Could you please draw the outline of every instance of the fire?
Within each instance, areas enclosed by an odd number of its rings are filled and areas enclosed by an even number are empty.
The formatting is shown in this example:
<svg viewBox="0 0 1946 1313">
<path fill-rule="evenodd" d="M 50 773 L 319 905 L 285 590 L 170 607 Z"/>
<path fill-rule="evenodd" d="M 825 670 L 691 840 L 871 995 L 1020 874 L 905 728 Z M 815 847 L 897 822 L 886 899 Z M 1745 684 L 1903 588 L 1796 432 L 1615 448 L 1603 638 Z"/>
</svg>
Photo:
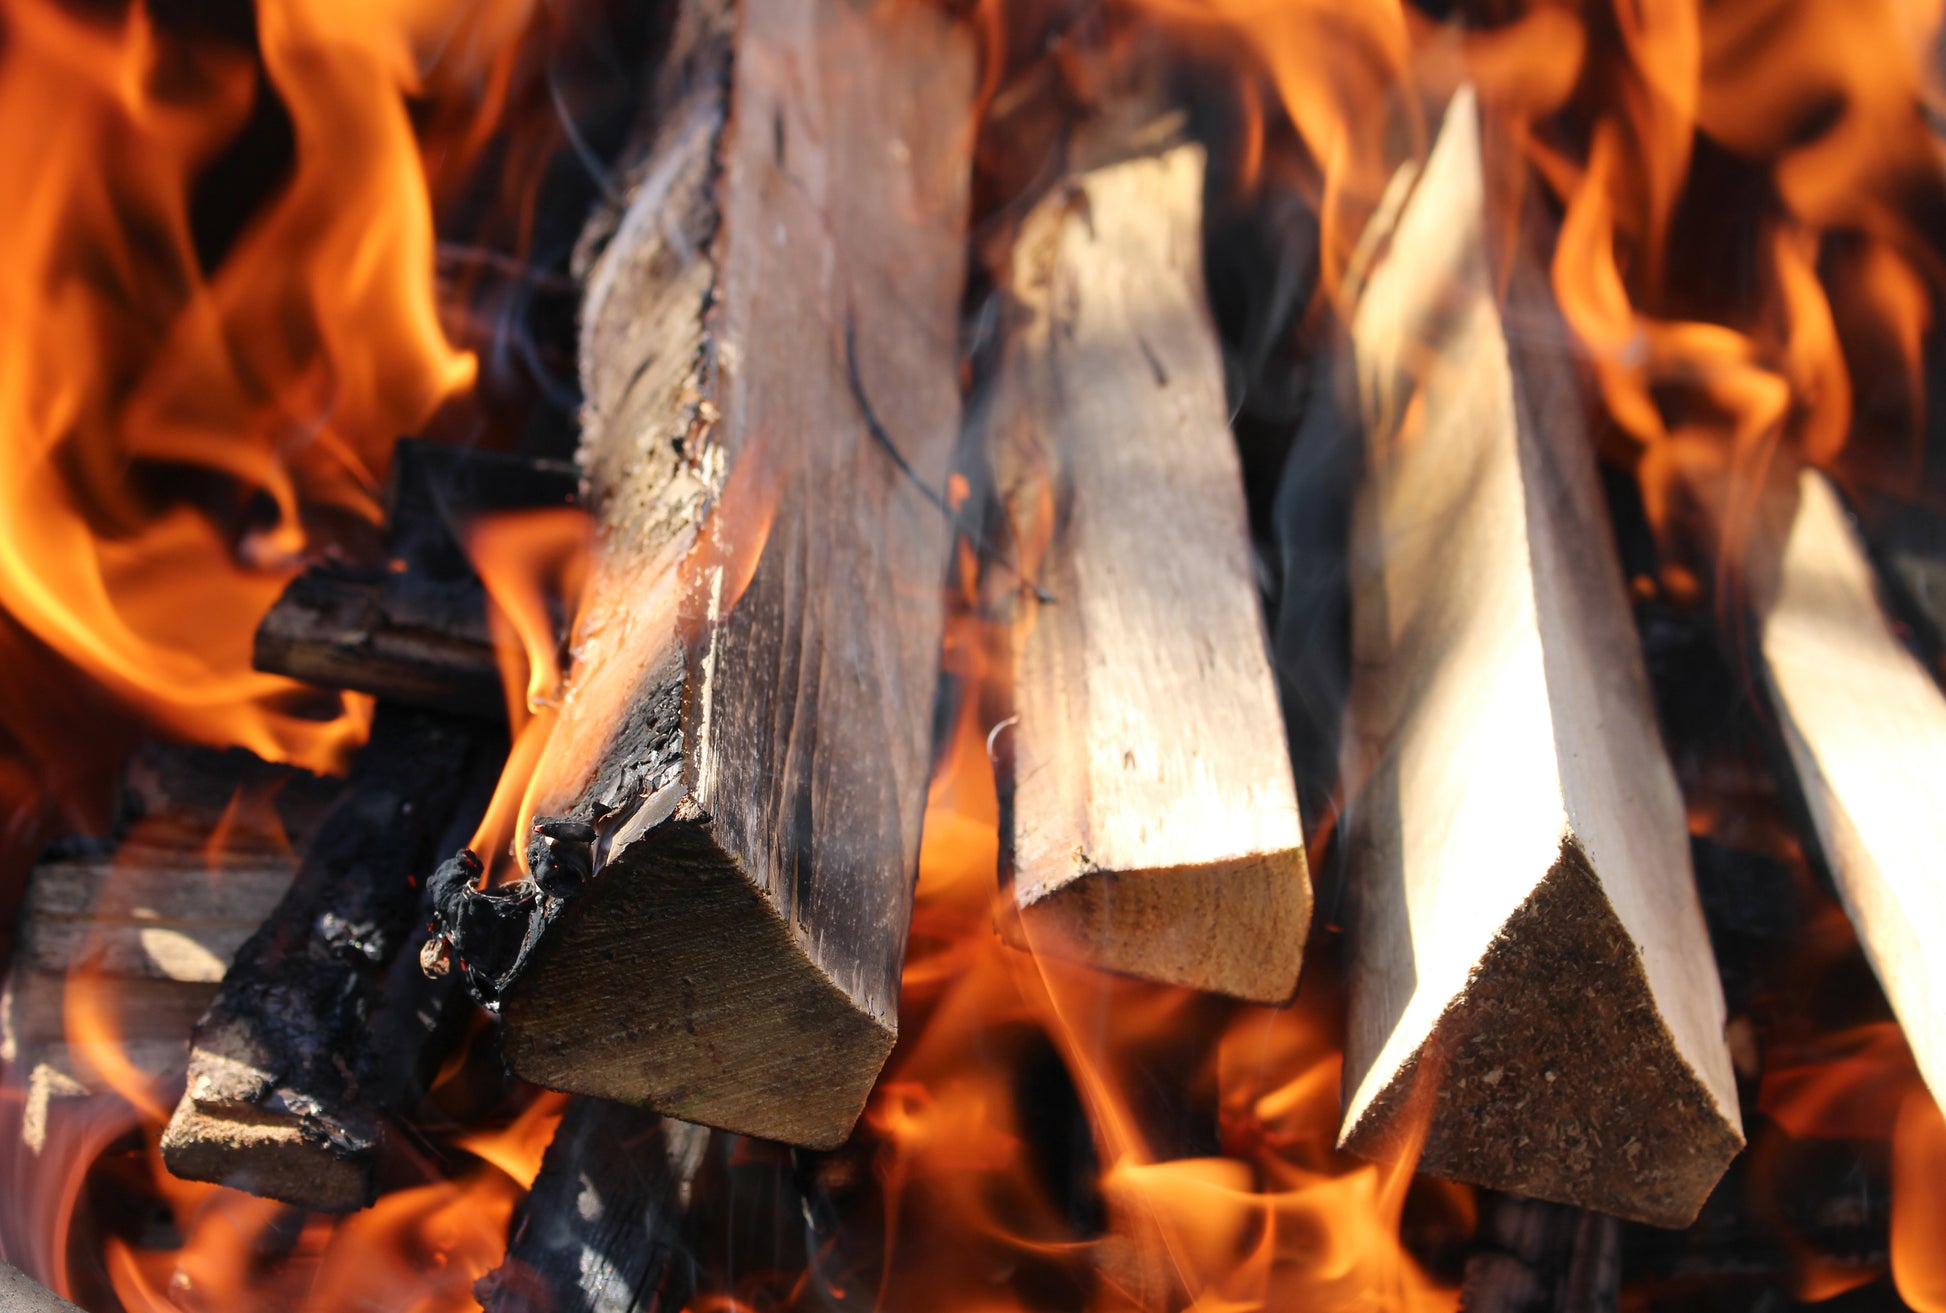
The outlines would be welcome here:
<svg viewBox="0 0 1946 1313">
<path fill-rule="evenodd" d="M 9 203 L 0 219 L 0 320 L 12 328 L 0 374 L 0 832 L 10 864 L 31 855 L 51 826 L 98 828 L 120 755 L 143 733 L 235 747 L 318 771 L 336 771 L 367 731 L 369 699 L 326 694 L 250 668 L 253 632 L 266 609 L 302 565 L 370 540 L 393 442 L 400 434 L 465 428 L 481 366 L 463 337 L 481 338 L 461 297 L 491 296 L 490 278 L 442 288 L 438 277 L 472 248 L 435 244 L 435 212 L 463 198 L 464 238 L 499 241 L 511 267 L 525 257 L 534 184 L 560 147 L 571 102 L 550 99 L 547 61 L 589 16 L 519 0 L 269 1 L 216 15 L 174 7 L 0 0 L 0 112 L 14 128 L 0 154 Z M 226 1190 L 174 1181 L 154 1154 L 154 1137 L 178 1093 L 142 1069 L 123 1032 L 130 998 L 84 951 L 64 992 L 72 1075 L 48 1065 L 8 1073 L 1 1252 L 68 1294 L 129 1309 L 472 1308 L 470 1283 L 499 1259 L 511 1210 L 532 1179 L 560 1101 L 536 1101 L 501 1134 L 475 1126 L 442 1151 L 453 1171 L 416 1157 L 416 1179 L 355 1219 L 312 1218 Z M 181 1245 L 89 1231 L 89 1181 L 105 1172 L 172 1221 Z M 211 882 L 250 823 L 242 798 L 205 845 Z"/>
<path fill-rule="evenodd" d="M 590 560 L 592 524 L 585 512 L 568 507 L 487 517 L 469 533 L 467 549 L 491 599 L 489 619 L 504 688 L 513 745 L 493 798 L 469 845 L 491 859 L 508 849 L 524 869 L 525 855 L 514 839 L 527 834 L 534 814 L 536 766 L 557 722 L 563 681 L 557 608 L 571 616 L 587 575 Z"/>
<path fill-rule="evenodd" d="M 531 0 L 260 0 L 247 40 L 179 29 L 137 2 L 111 16 L 43 0 L 0 0 L 0 117 L 25 125 L 1 150 L 0 322 L 22 326 L 0 363 L 0 804 L 21 815 L 86 814 L 81 800 L 124 740 L 143 727 L 328 770 L 362 737 L 369 707 L 250 670 L 251 631 L 294 570 L 372 520 L 391 442 L 464 401 L 480 366 L 447 332 L 466 315 L 435 295 L 435 212 L 487 158 L 541 23 Z M 1321 223 L 1317 319 L 1349 310 L 1358 237 L 1401 163 L 1425 150 L 1429 109 L 1461 80 L 1474 83 L 1548 237 L 1536 250 L 1599 392 L 1611 456 L 1634 471 L 1665 549 L 1659 591 L 1678 603 L 1736 594 L 1763 487 L 1797 459 L 1885 482 L 1908 475 L 1924 410 L 1924 356 L 1942 280 L 1938 75 L 1921 64 L 1942 18 L 1935 3 L 1747 0 L 1537 6 L 1501 24 L 1451 28 L 1396 0 L 1120 0 L 1107 22 L 1166 31 L 1239 76 L 1235 187 L 1294 189 Z M 788 1278 L 858 1286 L 881 1308 L 1455 1309 L 1454 1274 L 1414 1251 L 1413 1234 L 1470 1235 L 1471 1192 L 1337 1154 L 1343 1016 L 1327 930 L 1291 1009 L 1258 1009 L 1110 977 L 1004 946 L 995 935 L 998 810 L 989 755 L 1007 727 L 984 713 L 994 640 L 968 591 L 944 655 L 963 700 L 932 784 L 897 1048 L 852 1147 L 875 1188 L 847 1205 L 874 1237 L 871 1256 Z M 468 1309 L 560 1115 L 560 1098 L 535 1097 L 499 1130 L 447 1127 L 413 1150 L 376 1208 L 333 1220 L 168 1176 L 152 1146 L 172 1099 L 129 1058 L 110 982 L 84 965 L 69 984 L 68 1037 L 105 1092 L 46 1127 L 26 1255 L 54 1285 L 81 1290 L 69 1263 L 90 1172 L 126 1169 L 181 1242 L 100 1236 L 103 1290 L 134 1310 Z M 1830 1037 L 1814 1052 L 1767 1055 L 1758 1108 L 1791 1138 L 1891 1139 L 1891 1278 L 1912 1308 L 1945 1311 L 1946 1128 L 1890 1024 Z M 515 746 L 475 848 L 494 853 L 526 830 L 564 679 L 551 598 L 572 603 L 592 551 L 586 517 L 552 511 L 487 521 L 468 544 L 489 591 Z M 984 0 L 985 114 L 1019 104 L 1019 54 L 1086 82 L 1067 35 L 1040 41 L 1047 5 Z M 1798 1294 L 1825 1298 L 1878 1275 L 1803 1252 Z M 500 188 L 518 213 L 538 172 L 519 148 Z M 1686 522 L 1699 495 L 1717 502 L 1703 552 Z M 731 605 L 762 541 L 723 562 Z M 738 1290 L 702 1290 L 694 1308 L 746 1307 Z M 1704 158 L 1742 183 L 1730 197 L 1708 190 Z M 744 488 L 764 523 L 775 499 Z"/>
<path fill-rule="evenodd" d="M 900 1043 L 870 1102 L 855 1152 L 868 1155 L 881 1190 L 883 1253 L 875 1256 L 875 1308 L 1179 1307 L 1213 1310 L 1376 1307 L 1420 1313 L 1452 1313 L 1458 1291 L 1427 1274 L 1400 1239 L 1407 1194 L 1462 1235 L 1472 1228 L 1470 1191 L 1414 1185 L 1409 1164 L 1385 1168 L 1337 1154 L 1342 1008 L 1331 984 L 1312 985 L 1289 1011 L 1233 1004 L 1191 991 L 1143 984 L 1005 946 L 991 928 L 1007 908 L 994 882 L 999 814 L 989 745 L 1007 730 L 983 719 L 978 695 L 997 636 L 967 612 L 948 626 L 946 663 L 968 695 L 934 777 L 923 833 L 917 901 L 903 990 Z M 706 1296 L 694 1308 L 724 1307 Z"/>
</svg>

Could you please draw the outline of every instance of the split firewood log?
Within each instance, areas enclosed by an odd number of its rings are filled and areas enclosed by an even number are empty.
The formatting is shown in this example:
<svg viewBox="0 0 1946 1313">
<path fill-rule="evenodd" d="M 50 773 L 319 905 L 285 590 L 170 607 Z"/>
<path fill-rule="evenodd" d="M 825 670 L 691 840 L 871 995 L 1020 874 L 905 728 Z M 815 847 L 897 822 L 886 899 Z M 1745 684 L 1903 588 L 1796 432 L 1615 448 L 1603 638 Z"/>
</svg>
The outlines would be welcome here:
<svg viewBox="0 0 1946 1313">
<path fill-rule="evenodd" d="M 1022 227 L 1012 253 L 1011 312 L 985 418 L 994 468 L 1026 579 L 1015 614 L 1008 751 L 1006 863 L 1019 923 L 1004 926 L 1037 949 L 1154 980 L 1278 1003 L 1294 993 L 1310 914 L 1310 889 L 1292 770 L 1253 577 L 1240 465 L 1228 427 L 1221 359 L 1201 276 L 1202 148 L 1179 144 L 1160 153 L 1089 169 L 1041 201 Z M 1085 137 L 1074 149 L 1082 157 L 1108 144 Z"/>
<path fill-rule="evenodd" d="M 9 972 L 0 993 L 0 1056 L 24 1094 L 17 1134 L 32 1152 L 42 1151 L 54 1101 L 106 1094 L 124 1073 L 162 1089 L 185 1072 L 187 1033 L 211 1001 L 232 957 L 285 894 L 299 867 L 291 843 L 303 842 L 334 791 L 330 783 L 289 768 L 270 766 L 245 754 L 151 743 L 136 750 L 125 772 L 118 818 L 110 836 L 65 841 L 51 848 L 29 873 Z"/>
<path fill-rule="evenodd" d="M 256 632 L 253 661 L 256 668 L 325 687 L 355 690 L 407 705 L 497 720 L 505 714 L 504 688 L 488 624 L 487 595 L 464 550 L 465 532 L 483 515 L 574 504 L 577 474 L 567 464 L 406 439 L 397 444 L 387 498 L 388 532 L 384 559 L 319 564 L 295 578 L 266 615 Z"/>
<path fill-rule="evenodd" d="M 1480 120 L 1470 93 L 1460 93 L 1359 297 L 1352 332 L 1370 453 L 1353 533 L 1353 663 L 1347 777 L 1355 791 L 1346 841 L 1354 914 L 1343 1148 L 1387 1159 L 1418 1152 L 1423 1171 L 1671 1227 L 1688 1223 L 1742 1143 L 1718 978 L 1693 881 L 1683 805 L 1658 732 L 1564 339 L 1541 278 L 1517 266 L 1503 316 L 1488 263 Z"/>
<path fill-rule="evenodd" d="M 548 928 L 500 991 L 506 1053 L 516 1073 L 543 1085 L 645 1105 L 689 1121 L 822 1147 L 846 1137 L 891 1046 L 927 779 L 949 525 L 940 503 L 958 430 L 957 311 L 963 278 L 973 76 L 970 35 L 934 6 L 832 0 L 745 0 L 730 60 L 722 5 L 693 3 L 680 19 L 653 146 L 631 202 L 590 273 L 582 353 L 589 403 L 583 458 L 601 545 L 578 625 L 571 684 L 534 786 L 540 811 L 589 828 L 575 895 L 534 901 Z"/>
<path fill-rule="evenodd" d="M 475 1285 L 484 1313 L 653 1313 L 683 1307 L 682 1293 L 665 1286 L 684 1244 L 691 1190 L 701 1170 L 711 1133 L 705 1129 L 603 1100 L 581 1097 L 570 1102 L 531 1189 L 514 1215 L 505 1261 Z"/>
<path fill-rule="evenodd" d="M 418 970 L 416 947 L 427 919 L 421 892 L 438 853 L 456 847 L 488 795 L 502 755 L 493 739 L 468 722 L 384 704 L 354 764 L 342 798 L 320 824 L 288 893 L 238 952 L 192 1036 L 186 1090 L 160 1141 L 164 1162 L 177 1177 L 216 1182 L 321 1211 L 346 1211 L 371 1203 L 387 1120 L 428 1073 L 430 1038 L 446 1013 L 440 995 L 451 986 L 427 981 Z"/>
<path fill-rule="evenodd" d="M 1795 507 L 1772 570 L 1756 571 L 1756 622 L 1761 675 L 1821 856 L 1913 1051 L 1919 1070 L 1935 1096 L 1946 1100 L 1946 965 L 1936 948 L 1946 930 L 1946 888 L 1937 874 L 1937 855 L 1946 843 L 1946 820 L 1934 798 L 1946 767 L 1946 701 L 1933 677 L 1901 643 L 1882 610 L 1863 543 L 1826 477 L 1807 469 L 1798 477 Z"/>
</svg>

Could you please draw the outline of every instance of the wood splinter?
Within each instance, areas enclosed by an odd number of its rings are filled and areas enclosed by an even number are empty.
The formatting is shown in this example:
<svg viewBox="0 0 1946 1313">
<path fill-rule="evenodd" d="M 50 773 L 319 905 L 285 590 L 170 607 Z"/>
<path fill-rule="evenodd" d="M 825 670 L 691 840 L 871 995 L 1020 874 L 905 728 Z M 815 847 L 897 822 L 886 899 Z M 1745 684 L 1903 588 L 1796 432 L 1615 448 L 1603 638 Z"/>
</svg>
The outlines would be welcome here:
<svg viewBox="0 0 1946 1313">
<path fill-rule="evenodd" d="M 1310 889 L 1292 771 L 1251 568 L 1240 464 L 1227 424 L 1222 365 L 1201 279 L 1202 148 L 1185 145 L 1091 170 L 1044 200 L 1027 220 L 1013 248 L 1012 289 L 1016 318 L 1009 326 L 987 416 L 996 480 L 1034 589 L 1022 589 L 1013 634 L 1009 871 L 1019 923 L 1002 926 L 1037 949 L 1137 976 L 1274 1004 L 1294 993 L 1310 916 Z"/>
<path fill-rule="evenodd" d="M 1353 674 L 1346 778 L 1357 791 L 1347 825 L 1349 876 L 1355 899 L 1342 1147 L 1375 1158 L 1418 1154 L 1421 1170 L 1668 1227 L 1688 1224 L 1743 1141 L 1724 1029 L 1724 1003 L 1692 876 L 1682 798 L 1660 741 L 1561 326 L 1538 275 L 1515 268 L 1505 329 L 1488 263 L 1480 123 L 1471 93 L 1462 91 L 1361 295 L 1351 329 L 1372 455 L 1353 534 Z"/>
</svg>

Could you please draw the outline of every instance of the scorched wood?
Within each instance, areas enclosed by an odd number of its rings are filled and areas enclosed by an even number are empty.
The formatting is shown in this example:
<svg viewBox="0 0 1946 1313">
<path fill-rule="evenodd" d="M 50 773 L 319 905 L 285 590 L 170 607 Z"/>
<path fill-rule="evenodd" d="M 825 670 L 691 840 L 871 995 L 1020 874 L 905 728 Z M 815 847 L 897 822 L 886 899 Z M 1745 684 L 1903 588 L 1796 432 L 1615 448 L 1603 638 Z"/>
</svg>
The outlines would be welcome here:
<svg viewBox="0 0 1946 1313">
<path fill-rule="evenodd" d="M 1418 1150 L 1423 1171 L 1672 1227 L 1689 1222 L 1742 1142 L 1719 984 L 1692 876 L 1683 804 L 1659 737 L 1560 325 L 1539 278 L 1516 267 L 1505 328 L 1487 261 L 1480 123 L 1470 93 L 1461 93 L 1360 297 L 1351 327 L 1370 452 L 1353 535 L 1353 670 L 1347 777 L 1355 791 L 1347 842 L 1354 915 L 1342 1146 L 1389 1159 Z"/>
<path fill-rule="evenodd" d="M 1946 885 L 1938 875 L 1939 854 L 1946 849 L 1946 818 L 1937 802 L 1938 783 L 1946 777 L 1946 699 L 1929 673 L 1902 645 L 1880 608 L 1869 559 L 1841 503 L 1823 475 L 1806 469 L 1798 480 L 1796 504 L 1774 571 L 1758 571 L 1757 623 L 1763 680 L 1826 867 L 1910 1044 L 1919 1070 L 1936 1097 L 1946 1097 L 1946 966 L 1938 947 L 1946 930 Z"/>
<path fill-rule="evenodd" d="M 580 621 L 570 690 L 537 782 L 542 811 L 595 824 L 594 877 L 583 892 L 548 912 L 551 927 L 504 995 L 505 1051 L 518 1074 L 547 1086 L 642 1104 L 687 1120 L 801 1144 L 831 1146 L 846 1137 L 892 1044 L 926 782 L 949 528 L 937 504 L 957 435 L 956 323 L 963 273 L 973 79 L 970 37 L 934 6 L 837 0 L 748 0 L 739 13 L 727 91 L 710 41 L 676 40 L 685 57 L 636 195 L 590 276 L 583 355 L 590 410 L 582 455 L 601 533 L 600 559 Z M 707 5 L 682 20 L 710 28 Z"/>
<path fill-rule="evenodd" d="M 1278 1003 L 1294 993 L 1310 914 L 1310 889 L 1292 771 L 1252 571 L 1240 462 L 1228 429 L 1222 363 L 1201 277 L 1202 147 L 1183 144 L 1161 154 L 1101 165 L 1044 199 L 1021 228 L 1012 257 L 1012 310 L 987 416 L 995 473 L 1026 576 L 1013 626 L 1009 872 L 1019 931 L 1034 948 L 1157 981 Z"/>
<path fill-rule="evenodd" d="M 217 1182 L 318 1210 L 352 1210 L 371 1202 L 387 1114 L 411 1086 L 440 1011 L 435 989 L 416 972 L 388 972 L 423 924 L 421 888 L 439 849 L 460 841 L 447 830 L 465 800 L 489 787 L 498 758 L 464 722 L 385 704 L 355 762 L 344 795 L 321 824 L 289 893 L 238 953 L 209 1009 L 193 1031 L 186 1092 L 160 1141 L 164 1162 L 179 1177 Z"/>
<path fill-rule="evenodd" d="M 570 1102 L 531 1189 L 514 1216 L 506 1260 L 474 1287 L 485 1313 L 654 1313 L 683 1306 L 680 1294 L 665 1287 L 684 1244 L 692 1186 L 702 1168 L 711 1133 L 705 1129 L 599 1099 L 580 1097 Z"/>
<path fill-rule="evenodd" d="M 1613 1217 L 1563 1205 L 1509 1195 L 1487 1194 L 1479 1199 L 1479 1231 L 1466 1264 L 1459 1306 L 1467 1313 L 1615 1313 L 1620 1300 L 1622 1224 Z"/>
<path fill-rule="evenodd" d="M 504 689 L 488 625 L 486 593 L 464 549 L 465 533 L 483 515 L 572 505 L 576 495 L 576 472 L 564 463 L 408 440 L 397 443 L 388 493 L 388 531 L 385 560 L 322 563 L 295 578 L 264 618 L 255 636 L 255 667 L 325 687 L 356 690 L 408 705 L 498 720 L 504 713 Z"/>
</svg>

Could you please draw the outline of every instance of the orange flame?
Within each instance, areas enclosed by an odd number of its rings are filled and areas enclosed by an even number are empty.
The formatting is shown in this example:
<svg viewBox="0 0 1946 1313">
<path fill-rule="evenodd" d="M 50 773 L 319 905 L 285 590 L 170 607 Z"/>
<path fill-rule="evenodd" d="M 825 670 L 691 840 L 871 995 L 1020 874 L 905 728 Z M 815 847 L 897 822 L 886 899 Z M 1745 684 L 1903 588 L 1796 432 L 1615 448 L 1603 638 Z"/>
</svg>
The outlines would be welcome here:
<svg viewBox="0 0 1946 1313">
<path fill-rule="evenodd" d="M 1893 1136 L 1893 1197 L 1891 1225 L 1891 1263 L 1894 1282 L 1901 1298 L 1917 1313 L 1939 1313 L 1946 1308 L 1946 1248 L 1940 1241 L 1946 1234 L 1946 1120 L 1935 1101 L 1921 1088 L 1911 1089 L 1900 1107 Z"/>
<path fill-rule="evenodd" d="M 509 847 L 524 868 L 525 856 L 516 838 L 528 833 L 535 807 L 534 771 L 557 721 L 563 677 L 555 607 L 571 616 L 589 570 L 593 522 L 579 509 L 555 508 L 486 517 L 468 533 L 467 549 L 492 601 L 489 618 L 504 687 L 513 745 L 490 804 L 469 845 L 488 859 Z"/>
</svg>

